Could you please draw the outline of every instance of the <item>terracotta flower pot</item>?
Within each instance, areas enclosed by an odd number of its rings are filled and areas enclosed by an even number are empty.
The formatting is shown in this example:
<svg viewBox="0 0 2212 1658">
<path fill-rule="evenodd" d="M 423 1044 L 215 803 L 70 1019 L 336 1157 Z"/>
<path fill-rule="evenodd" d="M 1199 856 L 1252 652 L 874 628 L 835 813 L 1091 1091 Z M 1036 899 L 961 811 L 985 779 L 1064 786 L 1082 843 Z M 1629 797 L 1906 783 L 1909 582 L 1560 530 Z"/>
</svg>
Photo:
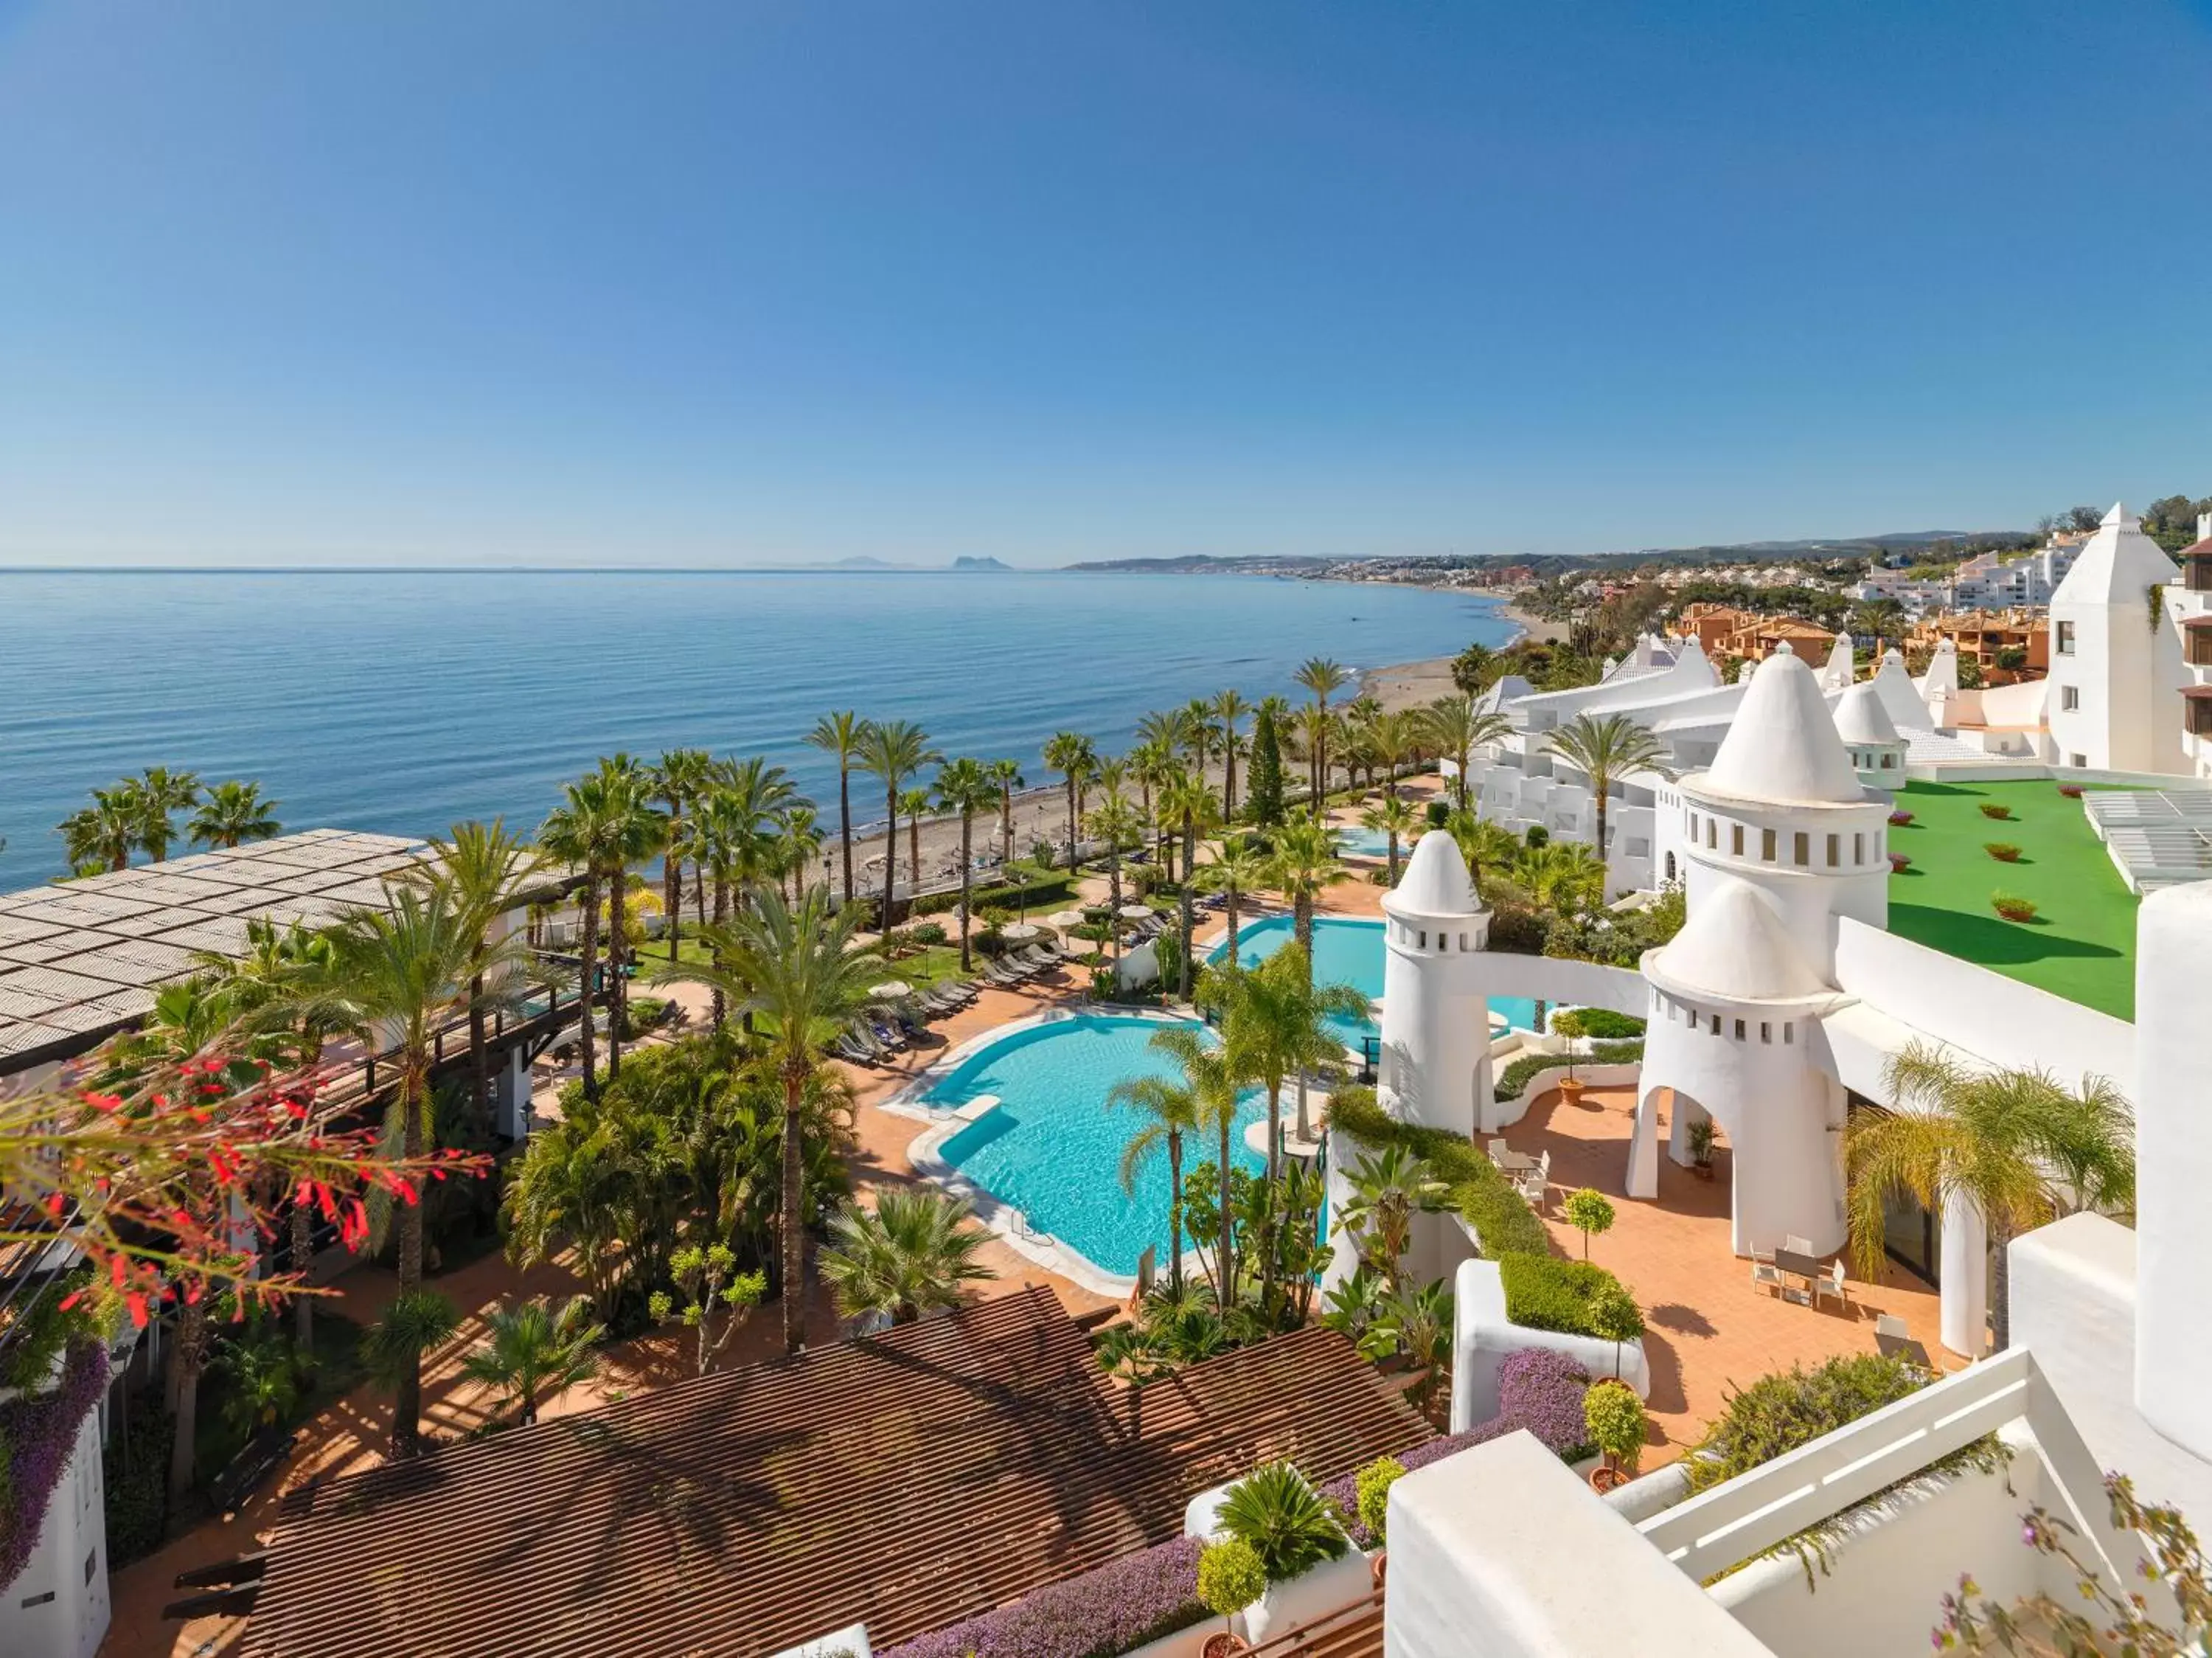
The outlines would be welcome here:
<svg viewBox="0 0 2212 1658">
<path fill-rule="evenodd" d="M 1378 1551 L 1370 1560 L 1371 1581 L 1376 1589 L 1382 1588 L 1385 1584 L 1387 1561 L 1387 1551 Z"/>
<path fill-rule="evenodd" d="M 1217 1631 L 1207 1637 L 1201 1649 L 1201 1658 L 1227 1658 L 1248 1649 L 1246 1642 L 1233 1631 Z"/>
<path fill-rule="evenodd" d="M 1559 1091 L 1563 1103 L 1570 1107 L 1577 1107 L 1580 1106 L 1586 1085 L 1582 1080 L 1571 1078 L 1561 1081 L 1559 1085 Z"/>
<path fill-rule="evenodd" d="M 1714 1179 L 1714 1167 L 1711 1161 L 1692 1163 L 1692 1171 L 1697 1177 L 1709 1182 Z"/>
<path fill-rule="evenodd" d="M 1588 1478 L 1593 1490 L 1601 1495 L 1609 1492 L 1628 1483 L 1631 1477 L 1626 1470 L 1603 1465 L 1590 1471 Z"/>
</svg>

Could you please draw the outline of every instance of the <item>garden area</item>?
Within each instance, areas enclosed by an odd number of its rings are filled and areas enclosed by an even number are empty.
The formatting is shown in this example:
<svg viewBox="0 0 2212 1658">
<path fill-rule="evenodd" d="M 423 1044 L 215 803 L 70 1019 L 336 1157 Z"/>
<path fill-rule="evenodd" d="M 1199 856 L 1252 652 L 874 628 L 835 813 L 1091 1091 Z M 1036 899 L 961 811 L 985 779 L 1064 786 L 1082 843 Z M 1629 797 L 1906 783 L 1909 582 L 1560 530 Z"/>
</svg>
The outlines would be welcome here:
<svg viewBox="0 0 2212 1658">
<path fill-rule="evenodd" d="M 1911 783 L 1899 795 L 1888 844 L 1893 858 L 1905 860 L 1891 878 L 1889 926 L 1899 936 L 2121 1019 L 2133 1020 L 2136 898 L 2128 889 L 2087 822 L 2080 801 L 2046 779 L 1972 784 Z"/>
</svg>

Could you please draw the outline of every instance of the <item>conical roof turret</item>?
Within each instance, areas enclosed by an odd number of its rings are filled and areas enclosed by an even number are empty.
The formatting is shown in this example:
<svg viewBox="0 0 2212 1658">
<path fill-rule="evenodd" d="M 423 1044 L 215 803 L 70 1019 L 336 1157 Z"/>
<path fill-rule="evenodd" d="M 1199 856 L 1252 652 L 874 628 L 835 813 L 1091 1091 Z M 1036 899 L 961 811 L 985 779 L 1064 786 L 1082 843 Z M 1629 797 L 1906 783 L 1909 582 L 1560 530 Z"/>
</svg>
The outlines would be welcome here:
<svg viewBox="0 0 2212 1658">
<path fill-rule="evenodd" d="M 1686 785 L 1751 801 L 1851 803 L 1864 799 L 1863 790 L 1813 670 L 1786 649 L 1765 659 L 1751 676 L 1736 713 L 1709 770 L 1684 782 Z"/>
<path fill-rule="evenodd" d="M 1389 914 L 1429 918 L 1455 918 L 1476 916 L 1486 911 L 1454 835 L 1445 829 L 1431 829 L 1418 842 L 1397 887 L 1383 897 L 1382 906 Z"/>
</svg>

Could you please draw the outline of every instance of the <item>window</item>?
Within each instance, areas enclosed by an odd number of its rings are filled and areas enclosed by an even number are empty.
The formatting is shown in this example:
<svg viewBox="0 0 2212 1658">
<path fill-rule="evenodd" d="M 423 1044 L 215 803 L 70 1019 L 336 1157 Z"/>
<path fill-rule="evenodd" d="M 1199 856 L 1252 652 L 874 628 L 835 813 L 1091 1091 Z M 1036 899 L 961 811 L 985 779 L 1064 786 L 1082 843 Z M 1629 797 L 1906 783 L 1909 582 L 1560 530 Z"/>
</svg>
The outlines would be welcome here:
<svg viewBox="0 0 2212 1658">
<path fill-rule="evenodd" d="M 1717 826 L 1716 820 L 1709 818 L 1705 820 L 1706 844 L 1709 850 L 1717 849 Z"/>
<path fill-rule="evenodd" d="M 1896 764 L 1897 757 L 1893 753 L 1884 753 L 1881 758 L 1881 769 L 1893 769 Z"/>
<path fill-rule="evenodd" d="M 1419 942 L 1418 948 L 1424 950 L 1427 948 L 1427 936 L 1425 930 L 1421 930 L 1418 936 Z"/>
<path fill-rule="evenodd" d="M 1760 1021 L 1760 1041 L 1764 1044 L 1771 1045 L 1771 1025 L 1770 1021 Z"/>
<path fill-rule="evenodd" d="M 1710 1015 L 1710 1033 L 1717 1037 L 1721 1034 L 1721 1020 L 1718 1014 Z"/>
<path fill-rule="evenodd" d="M 1467 933 L 1462 932 L 1458 936 L 1459 941 L 1459 948 L 1463 954 L 1469 949 Z"/>
<path fill-rule="evenodd" d="M 1783 1034 L 1784 1045 L 1791 1045 L 1793 1041 L 1793 1024 L 1784 1021 L 1783 1027 Z"/>
<path fill-rule="evenodd" d="M 2073 621 L 2061 620 L 2056 623 L 2056 651 L 2061 655 L 2075 655 L 2075 628 Z"/>
<path fill-rule="evenodd" d="M 1741 856 L 1744 854 L 1745 845 L 1744 826 L 1740 824 L 1731 826 L 1731 851 L 1733 856 Z"/>
<path fill-rule="evenodd" d="M 1778 832 L 1771 828 L 1764 828 L 1761 832 L 1761 857 L 1764 862 L 1773 863 L 1778 856 Z"/>
<path fill-rule="evenodd" d="M 2061 711 L 2077 711 L 2080 707 L 2080 691 L 2078 686 L 2069 685 L 2060 687 Z"/>
<path fill-rule="evenodd" d="M 2069 765 L 2076 769 L 2086 769 L 2088 764 L 2087 755 L 2080 753 L 2073 753 L 2069 756 Z"/>
<path fill-rule="evenodd" d="M 1865 861 L 1864 836 L 1863 832 L 1855 832 L 1853 836 L 1853 845 L 1852 862 L 1855 866 L 1863 864 Z"/>
<path fill-rule="evenodd" d="M 1796 832 L 1793 836 L 1794 863 L 1799 867 L 1807 867 L 1810 862 L 1810 837 L 1806 832 Z"/>
<path fill-rule="evenodd" d="M 1689 838 L 1692 844 L 1695 844 L 1698 835 L 1698 820 L 1696 813 L 1692 812 L 1688 814 L 1688 826 Z"/>
<path fill-rule="evenodd" d="M 1840 865 L 1840 834 L 1830 833 L 1826 838 L 1826 865 L 1832 869 Z"/>
<path fill-rule="evenodd" d="M 1676 879 L 1676 856 L 1671 850 L 1665 856 L 1665 879 L 1671 883 Z"/>
<path fill-rule="evenodd" d="M 1734 1039 L 1740 1042 L 1744 1040 L 1746 1036 L 1746 1021 L 1741 1019 L 1734 1021 Z"/>
</svg>

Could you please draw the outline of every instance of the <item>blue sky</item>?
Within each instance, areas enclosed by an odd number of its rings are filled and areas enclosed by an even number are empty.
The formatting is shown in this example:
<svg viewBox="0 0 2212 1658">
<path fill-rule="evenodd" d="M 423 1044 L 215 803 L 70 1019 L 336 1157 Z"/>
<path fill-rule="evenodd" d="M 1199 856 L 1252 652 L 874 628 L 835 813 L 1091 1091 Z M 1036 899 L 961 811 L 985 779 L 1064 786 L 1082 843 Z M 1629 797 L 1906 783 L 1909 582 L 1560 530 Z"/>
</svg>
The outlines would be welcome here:
<svg viewBox="0 0 2212 1658">
<path fill-rule="evenodd" d="M 2172 0 L 1673 3 L 1223 3 L 471 0 L 0 1 L 0 562 L 751 562 L 988 554 L 1029 564 L 1118 554 L 1557 551 L 2027 521 L 2074 502 L 2212 489 L 2212 3 Z"/>
</svg>

